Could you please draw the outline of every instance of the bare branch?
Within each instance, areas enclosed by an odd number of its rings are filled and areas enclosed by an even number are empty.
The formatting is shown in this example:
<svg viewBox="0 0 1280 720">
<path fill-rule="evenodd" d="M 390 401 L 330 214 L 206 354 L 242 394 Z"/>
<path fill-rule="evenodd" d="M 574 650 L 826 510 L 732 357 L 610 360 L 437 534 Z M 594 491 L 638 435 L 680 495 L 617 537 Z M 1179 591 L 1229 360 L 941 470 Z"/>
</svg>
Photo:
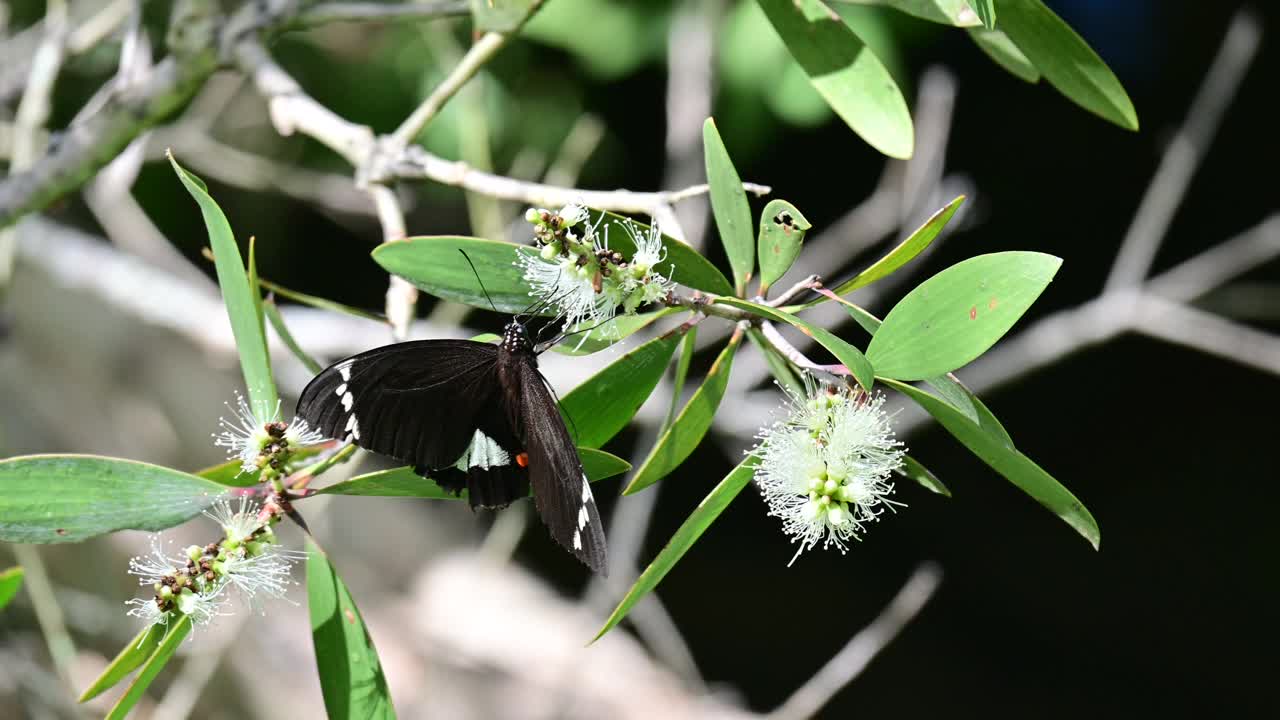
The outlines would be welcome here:
<svg viewBox="0 0 1280 720">
<path fill-rule="evenodd" d="M 941 580 L 941 571 L 935 564 L 925 564 L 916 569 L 912 575 L 885 609 L 869 625 L 859 632 L 819 671 L 768 716 L 773 720 L 801 720 L 812 717 L 841 690 L 860 674 L 867 666 L 915 617 L 935 592 Z"/>
<path fill-rule="evenodd" d="M 1161 242 L 1226 109 L 1230 104 L 1259 47 L 1261 31 L 1257 20 L 1248 11 L 1239 11 L 1233 18 L 1211 67 L 1191 105 L 1186 122 L 1169 144 L 1122 243 L 1120 252 L 1105 285 L 1106 290 L 1135 286 L 1147 276 Z"/>
<path fill-rule="evenodd" d="M 1152 296 L 1144 296 L 1138 304 L 1132 328 L 1146 335 L 1197 350 L 1209 355 L 1258 369 L 1276 375 L 1280 375 L 1280 337 L 1220 317 L 1208 312 Z"/>
</svg>

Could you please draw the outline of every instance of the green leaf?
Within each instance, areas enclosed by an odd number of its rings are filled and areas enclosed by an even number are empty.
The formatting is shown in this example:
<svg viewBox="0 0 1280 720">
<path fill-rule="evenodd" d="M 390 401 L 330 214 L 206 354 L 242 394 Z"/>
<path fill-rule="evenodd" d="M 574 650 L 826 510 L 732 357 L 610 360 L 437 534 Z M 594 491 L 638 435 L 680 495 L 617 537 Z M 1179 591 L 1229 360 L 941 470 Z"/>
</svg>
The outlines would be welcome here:
<svg viewBox="0 0 1280 720">
<path fill-rule="evenodd" d="M 761 275 L 761 296 L 790 269 L 801 249 L 805 235 L 811 225 L 795 206 L 784 200 L 772 200 L 765 206 L 760 219 L 757 250 Z"/>
<path fill-rule="evenodd" d="M 894 471 L 899 475 L 911 479 L 932 492 L 951 498 L 951 491 L 930 471 L 909 455 L 904 455 L 902 465 Z"/>
<path fill-rule="evenodd" d="M 334 301 L 293 290 L 263 278 L 258 278 L 259 284 L 270 292 L 293 301 L 319 309 L 327 310 L 360 318 L 383 324 L 388 324 L 387 319 L 382 315 L 339 303 Z"/>
<path fill-rule="evenodd" d="M 316 374 L 320 373 L 324 367 L 304 351 L 288 329 L 278 308 L 273 300 L 269 300 L 264 303 L 264 312 L 278 336 L 295 356 L 303 363 L 311 373 Z"/>
<path fill-rule="evenodd" d="M 16 594 L 21 587 L 24 577 L 24 569 L 20 566 L 15 566 L 0 572 L 0 610 L 4 609 Z"/>
<path fill-rule="evenodd" d="M 471 0 L 470 5 L 476 31 L 485 31 L 503 33 L 508 33 L 518 30 L 529 16 L 533 5 L 533 0 Z"/>
<path fill-rule="evenodd" d="M 1037 83 L 1041 77 L 1040 73 L 1003 31 L 972 28 L 968 30 L 969 36 L 984 53 L 1008 72 L 1029 83 Z"/>
<path fill-rule="evenodd" d="M 749 456 L 725 477 L 699 504 L 629 590 L 592 641 L 597 640 L 618 624 L 639 600 L 654 589 L 658 584 L 750 481 L 753 476 L 756 457 Z"/>
<path fill-rule="evenodd" d="M 981 24 L 981 20 L 966 0 L 834 0 L 837 2 L 853 4 L 889 7 L 904 13 L 933 22 L 958 27 L 968 27 Z"/>
<path fill-rule="evenodd" d="M 437 483 L 414 472 L 412 467 L 408 466 L 363 474 L 318 490 L 315 494 L 328 494 L 373 497 L 408 497 L 453 500 L 467 498 L 465 491 L 459 496 L 443 490 Z M 609 453 L 595 449 L 579 447 L 578 452 L 588 479 L 593 482 L 627 472 L 631 467 L 629 463 Z"/>
<path fill-rule="evenodd" d="M 322 692 L 328 717 L 337 720 L 395 718 L 395 713 L 377 652 L 348 589 L 339 577 L 321 548 L 309 540 L 307 544 L 307 591 L 314 649 Z"/>
<path fill-rule="evenodd" d="M 595 353 L 613 346 L 659 319 L 678 312 L 682 312 L 681 308 L 668 307 L 651 312 L 617 316 L 607 325 L 592 333 L 583 340 L 581 335 L 571 335 L 550 349 L 559 354 L 571 356 L 581 356 Z M 575 330 L 595 325 L 589 320 L 570 329 Z"/>
<path fill-rule="evenodd" d="M 278 408 L 277 390 L 272 376 L 268 352 L 261 317 L 258 312 L 251 284 L 229 223 L 217 204 L 208 193 L 202 181 L 182 168 L 170 154 L 170 161 L 179 178 L 201 209 L 214 257 L 216 272 L 238 351 L 251 405 L 258 420 L 264 423 L 274 419 Z"/>
<path fill-rule="evenodd" d="M 536 250 L 511 243 L 459 236 L 431 236 L 427 237 L 412 237 L 379 245 L 372 253 L 374 260 L 389 272 L 401 276 L 424 291 L 437 297 L 483 309 L 490 309 L 490 298 L 496 311 L 514 314 L 528 310 L 532 304 L 529 288 L 516 264 L 517 252 L 536 256 Z M 467 261 L 468 256 L 475 267 L 474 271 Z M 483 279 L 483 291 L 477 276 Z"/>
<path fill-rule="evenodd" d="M 677 417 L 661 435 L 623 493 L 629 495 L 646 488 L 664 477 L 681 464 L 699 444 L 711 426 L 714 416 L 726 389 L 735 352 L 740 343 L 740 336 L 735 334 L 717 358 L 704 380 Z"/>
<path fill-rule="evenodd" d="M 703 125 L 704 157 L 710 193 L 710 200 L 718 232 L 725 249 L 733 274 L 736 294 L 742 295 L 753 272 L 754 255 L 751 240 L 751 220 L 749 203 L 740 177 L 729 156 L 712 118 L 707 118 Z"/>
<path fill-rule="evenodd" d="M 993 0 L 967 0 L 968 3 L 979 17 L 984 27 L 988 30 L 995 30 L 996 26 L 996 10 L 994 6 Z"/>
<path fill-rule="evenodd" d="M 912 156 L 914 139 L 912 121 L 902 94 L 887 69 L 858 36 L 837 14 L 819 0 L 757 0 L 793 57 L 831 107 L 857 134 L 882 153 L 898 159 Z"/>
<path fill-rule="evenodd" d="M 967 196 L 961 195 L 936 212 L 915 231 L 884 256 L 849 280 L 836 287 L 833 292 L 838 295 L 844 295 L 886 277 L 916 257 L 935 240 L 954 215 Z"/>
<path fill-rule="evenodd" d="M 905 296 L 888 314 L 868 346 L 867 355 L 877 374 L 901 380 L 917 380 L 942 375 L 966 364 L 982 354 L 1006 333 L 1046 288 L 1062 263 L 1059 258 L 1041 253 L 1014 251 L 975 256 L 946 269 L 925 281 Z"/>
<path fill-rule="evenodd" d="M 153 655 L 165 636 L 166 626 L 155 624 L 143 628 L 119 653 L 103 671 L 78 698 L 78 702 L 83 703 L 90 700 L 116 685 L 144 663 Z"/>
<path fill-rule="evenodd" d="M 767 341 L 759 329 L 754 327 L 747 330 L 748 337 L 762 354 L 773 376 L 781 385 L 787 391 L 798 397 L 803 397 L 807 394 L 803 385 L 796 375 L 788 361 L 777 352 Z"/>
<path fill-rule="evenodd" d="M 560 410 L 577 445 L 590 448 L 600 448 L 626 426 L 657 385 L 681 338 L 680 333 L 670 333 L 644 343 L 613 362 L 564 396 L 560 403 Z"/>
<path fill-rule="evenodd" d="M 690 325 L 685 332 L 681 347 L 681 354 L 674 373 L 670 404 L 660 432 L 664 432 L 675 419 L 680 400 L 682 396 L 693 356 L 696 350 L 697 325 Z"/>
<path fill-rule="evenodd" d="M 184 472 L 136 461 L 88 455 L 33 455 L 0 459 L 0 541 L 20 543 L 51 543 L 74 542 L 123 529 L 157 531 L 175 526 L 198 514 L 228 492 L 224 486 Z"/>
<path fill-rule="evenodd" d="M 1001 29 L 1054 87 L 1080 106 L 1119 126 L 1132 130 L 1138 130 L 1138 119 L 1132 102 L 1116 77 L 1101 59 L 1079 35 L 1039 0 L 997 0 Z"/>
<path fill-rule="evenodd" d="M 768 306 L 734 298 L 719 298 L 715 302 L 739 308 L 768 319 L 793 325 L 812 338 L 835 356 L 853 375 L 865 389 L 870 390 L 874 380 L 873 364 L 857 348 L 826 330 L 793 315 Z"/>
<path fill-rule="evenodd" d="M 664 261 L 655 266 L 661 274 L 684 286 L 719 295 L 732 294 L 733 288 L 723 274 L 709 261 L 688 245 L 664 234 L 660 239 L 666 255 Z M 650 226 L 607 212 L 589 209 L 589 222 L 597 226 L 597 231 L 609 248 L 620 252 L 627 258 L 633 257 L 636 249 L 633 233 L 644 236 L 650 231 Z"/>
<path fill-rule="evenodd" d="M 151 683 L 172 657 L 175 652 L 192 629 L 192 619 L 184 614 L 178 619 L 170 622 L 163 637 L 125 693 L 111 709 L 107 716 L 107 720 L 123 720 L 140 700 Z"/>
<path fill-rule="evenodd" d="M 228 487 L 250 487 L 261 482 L 260 472 L 241 472 L 242 462 L 238 459 L 234 459 L 194 472 L 198 476 Z"/>
<path fill-rule="evenodd" d="M 1004 444 L 992 433 L 978 426 L 951 405 L 927 392 L 889 378 L 879 377 L 885 384 L 905 394 L 933 416 L 949 432 L 984 462 L 1071 526 L 1097 549 L 1100 542 L 1100 531 L 1094 518 L 1075 496 L 1029 458 L 1018 451 Z"/>
</svg>

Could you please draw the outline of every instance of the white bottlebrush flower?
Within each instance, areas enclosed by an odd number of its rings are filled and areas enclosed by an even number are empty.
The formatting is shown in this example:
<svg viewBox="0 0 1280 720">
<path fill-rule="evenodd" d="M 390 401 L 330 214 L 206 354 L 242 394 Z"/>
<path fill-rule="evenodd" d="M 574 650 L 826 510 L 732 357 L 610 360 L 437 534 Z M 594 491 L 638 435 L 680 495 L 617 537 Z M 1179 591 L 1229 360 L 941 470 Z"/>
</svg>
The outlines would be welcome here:
<svg viewBox="0 0 1280 720">
<path fill-rule="evenodd" d="M 583 322 L 593 325 L 605 323 L 616 314 L 618 305 L 607 292 L 596 292 L 594 272 L 584 272 L 575 255 L 562 259 L 545 260 L 541 256 L 520 253 L 516 262 L 531 289 L 529 294 L 556 311 L 556 315 L 563 318 L 565 327 L 571 327 Z"/>
<path fill-rule="evenodd" d="M 260 516 L 260 504 L 246 496 L 241 496 L 235 506 L 227 499 L 219 499 L 208 509 L 202 512 L 205 516 L 217 523 L 222 530 L 225 538 L 235 544 L 246 542 L 257 531 L 264 526 L 265 519 Z"/>
<path fill-rule="evenodd" d="M 135 598 L 130 600 L 125 604 L 131 608 L 126 612 L 128 616 L 139 618 L 147 628 L 153 625 L 167 625 L 170 618 L 173 614 L 171 610 L 161 608 L 155 597 Z"/>
<path fill-rule="evenodd" d="M 226 404 L 232 415 L 230 420 L 224 417 L 218 419 L 222 432 L 213 434 L 215 446 L 226 448 L 229 458 L 238 458 L 241 462 L 241 472 L 256 472 L 261 469 L 262 453 L 282 434 L 289 447 L 294 450 L 302 446 L 317 444 L 325 440 L 324 436 L 310 427 L 306 421 L 296 417 L 287 424 L 278 422 L 280 404 L 278 400 L 272 418 L 259 419 L 241 394 L 236 392 L 236 405 Z"/>
<path fill-rule="evenodd" d="M 222 564 L 227 583 L 241 591 L 247 600 L 254 601 L 261 595 L 273 599 L 284 599 L 290 587 L 297 584 L 292 578 L 292 567 L 306 556 L 302 553 L 285 549 L 273 543 L 261 543 L 255 542 L 231 552 Z"/>
<path fill-rule="evenodd" d="M 788 417 L 760 431 L 760 443 L 752 452 L 759 458 L 754 478 L 769 508 L 769 514 L 781 518 L 784 532 L 800 545 L 792 562 L 804 551 L 820 544 L 825 548 L 834 545 L 844 553 L 849 541 L 859 539 L 865 525 L 878 519 L 883 510 L 901 504 L 889 498 L 895 488 L 889 477 L 902 464 L 903 445 L 895 440 L 888 416 L 882 408 L 884 395 L 868 395 L 857 389 L 817 384 L 806 375 L 806 395 L 802 397 L 789 393 Z"/>
<path fill-rule="evenodd" d="M 129 573 L 138 577 L 140 585 L 150 586 L 161 582 L 164 578 L 174 575 L 181 566 L 185 565 L 185 560 L 179 560 L 165 555 L 159 535 L 153 534 L 150 538 L 150 554 L 132 557 L 129 562 Z"/>
</svg>

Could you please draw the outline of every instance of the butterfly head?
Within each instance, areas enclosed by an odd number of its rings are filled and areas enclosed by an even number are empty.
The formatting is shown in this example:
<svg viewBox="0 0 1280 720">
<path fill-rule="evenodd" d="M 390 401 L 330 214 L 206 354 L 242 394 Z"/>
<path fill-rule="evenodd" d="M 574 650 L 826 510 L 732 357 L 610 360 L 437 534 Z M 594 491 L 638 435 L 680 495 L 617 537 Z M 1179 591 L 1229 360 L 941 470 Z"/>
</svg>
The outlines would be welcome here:
<svg viewBox="0 0 1280 720">
<path fill-rule="evenodd" d="M 532 352 L 534 347 L 525 324 L 514 320 L 505 326 L 501 345 L 504 350 L 514 353 Z"/>
</svg>

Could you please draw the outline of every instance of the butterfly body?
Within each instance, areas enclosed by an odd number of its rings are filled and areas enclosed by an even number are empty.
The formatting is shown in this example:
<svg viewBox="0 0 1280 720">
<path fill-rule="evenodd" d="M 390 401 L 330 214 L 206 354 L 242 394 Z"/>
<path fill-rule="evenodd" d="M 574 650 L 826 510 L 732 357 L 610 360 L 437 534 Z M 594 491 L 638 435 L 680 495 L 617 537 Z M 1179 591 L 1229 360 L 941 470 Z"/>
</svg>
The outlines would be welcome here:
<svg viewBox="0 0 1280 720">
<path fill-rule="evenodd" d="M 473 508 L 501 508 L 529 494 L 531 486 L 538 512 L 554 538 L 595 572 L 605 573 L 606 547 L 600 519 L 576 449 L 561 417 L 554 396 L 537 366 L 537 351 L 524 325 L 516 320 L 508 324 L 498 345 L 462 340 L 411 341 L 378 348 L 336 362 L 311 381 L 300 396 L 297 413 L 327 436 L 348 440 L 366 449 L 412 464 L 417 472 L 456 494 L 466 489 Z"/>
</svg>

